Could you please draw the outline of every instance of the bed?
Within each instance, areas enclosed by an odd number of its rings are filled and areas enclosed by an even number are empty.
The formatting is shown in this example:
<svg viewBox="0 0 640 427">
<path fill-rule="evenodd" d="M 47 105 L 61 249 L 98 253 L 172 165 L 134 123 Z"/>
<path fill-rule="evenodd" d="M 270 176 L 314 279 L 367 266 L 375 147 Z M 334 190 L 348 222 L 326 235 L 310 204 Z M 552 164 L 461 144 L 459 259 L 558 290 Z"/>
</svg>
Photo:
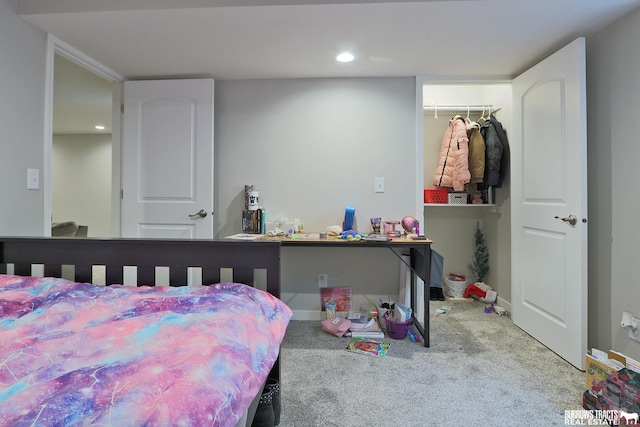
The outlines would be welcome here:
<svg viewBox="0 0 640 427">
<path fill-rule="evenodd" d="M 10 238 L 0 238 L 0 425 L 15 425 L 226 426 L 249 425 L 267 377 L 279 381 L 279 347 L 292 314 L 290 309 L 279 299 L 280 249 L 278 242 L 131 239 Z"/>
</svg>

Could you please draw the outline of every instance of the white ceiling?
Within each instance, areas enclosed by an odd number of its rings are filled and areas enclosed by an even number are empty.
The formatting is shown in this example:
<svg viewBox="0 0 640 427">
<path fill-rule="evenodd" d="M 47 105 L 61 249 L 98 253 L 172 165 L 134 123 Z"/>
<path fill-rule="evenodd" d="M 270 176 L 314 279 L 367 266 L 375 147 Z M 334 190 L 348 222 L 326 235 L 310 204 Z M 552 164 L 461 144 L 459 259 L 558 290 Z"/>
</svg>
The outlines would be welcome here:
<svg viewBox="0 0 640 427">
<path fill-rule="evenodd" d="M 23 19 L 48 32 L 128 79 L 187 77 L 211 77 L 217 79 L 237 79 L 392 76 L 445 76 L 449 78 L 511 78 L 579 36 L 587 36 L 617 20 L 640 5 L 640 0 L 466 0 L 431 1 L 303 0 L 34 0 L 17 0 L 18 13 Z M 357 60 L 348 64 L 336 63 L 335 56 L 343 50 L 352 50 Z"/>
</svg>

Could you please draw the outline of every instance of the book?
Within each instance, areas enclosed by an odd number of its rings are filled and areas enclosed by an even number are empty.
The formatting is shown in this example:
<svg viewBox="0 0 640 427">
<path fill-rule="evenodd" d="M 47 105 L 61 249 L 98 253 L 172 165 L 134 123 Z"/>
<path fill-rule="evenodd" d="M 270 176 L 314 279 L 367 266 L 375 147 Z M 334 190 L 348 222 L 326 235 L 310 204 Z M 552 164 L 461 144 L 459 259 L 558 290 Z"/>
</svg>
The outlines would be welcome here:
<svg viewBox="0 0 640 427">
<path fill-rule="evenodd" d="M 321 300 L 321 310 L 326 312 L 325 302 L 331 301 L 335 303 L 337 312 L 347 312 L 347 313 L 351 311 L 351 300 L 352 292 L 351 287 L 336 287 L 332 288 L 320 288 Z"/>
<path fill-rule="evenodd" d="M 390 346 L 390 344 L 386 342 L 377 342 L 357 337 L 352 339 L 347 348 L 347 350 L 358 353 L 365 354 L 377 357 L 385 357 Z"/>
<path fill-rule="evenodd" d="M 227 239 L 244 240 L 257 240 L 265 236 L 261 234 L 239 233 L 237 234 L 231 235 L 226 237 Z"/>
<path fill-rule="evenodd" d="M 377 317 L 368 317 L 365 315 L 361 315 L 358 317 L 354 316 L 353 313 L 346 317 L 351 321 L 351 331 L 382 331 L 379 323 Z"/>
<path fill-rule="evenodd" d="M 412 314 L 412 310 L 402 304 L 398 303 L 396 303 L 394 307 L 393 314 L 393 320 L 397 322 L 402 322 L 402 323 L 406 322 L 410 319 Z"/>
<path fill-rule="evenodd" d="M 346 334 L 348 335 L 346 336 L 351 336 L 353 338 L 358 338 L 377 339 L 381 339 L 385 337 L 384 333 L 382 330 L 378 331 L 366 331 L 352 330 Z"/>
<path fill-rule="evenodd" d="M 365 241 L 384 241 L 384 242 L 393 240 L 389 236 L 382 234 L 377 234 L 371 233 L 365 237 Z"/>
</svg>

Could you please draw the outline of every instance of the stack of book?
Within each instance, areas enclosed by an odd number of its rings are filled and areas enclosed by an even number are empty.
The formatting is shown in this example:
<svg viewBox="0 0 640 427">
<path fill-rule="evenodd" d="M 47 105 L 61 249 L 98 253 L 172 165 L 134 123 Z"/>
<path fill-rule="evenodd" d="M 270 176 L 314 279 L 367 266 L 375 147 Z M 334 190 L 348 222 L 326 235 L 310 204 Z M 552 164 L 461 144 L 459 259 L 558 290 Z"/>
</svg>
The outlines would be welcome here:
<svg viewBox="0 0 640 427">
<path fill-rule="evenodd" d="M 350 313 L 347 318 L 351 321 L 350 335 L 351 337 L 368 338 L 384 338 L 384 333 L 377 319 L 377 315 L 372 317 L 362 313 Z"/>
</svg>

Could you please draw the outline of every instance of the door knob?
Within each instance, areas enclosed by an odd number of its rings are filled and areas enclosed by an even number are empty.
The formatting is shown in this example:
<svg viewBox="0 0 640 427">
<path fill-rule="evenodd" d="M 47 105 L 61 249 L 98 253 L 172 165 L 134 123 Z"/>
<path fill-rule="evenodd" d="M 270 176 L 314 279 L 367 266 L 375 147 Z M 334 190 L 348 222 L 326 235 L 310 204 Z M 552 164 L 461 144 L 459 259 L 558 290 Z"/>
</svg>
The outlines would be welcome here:
<svg viewBox="0 0 640 427">
<path fill-rule="evenodd" d="M 207 216 L 207 211 L 206 213 L 205 209 L 201 209 L 196 213 L 188 216 L 191 218 L 193 218 L 198 217 L 203 218 Z"/>
<path fill-rule="evenodd" d="M 571 225 L 571 226 L 575 226 L 577 223 L 577 217 L 574 215 L 572 214 L 567 217 L 563 217 L 555 216 L 556 219 L 560 219 L 565 222 Z"/>
</svg>

